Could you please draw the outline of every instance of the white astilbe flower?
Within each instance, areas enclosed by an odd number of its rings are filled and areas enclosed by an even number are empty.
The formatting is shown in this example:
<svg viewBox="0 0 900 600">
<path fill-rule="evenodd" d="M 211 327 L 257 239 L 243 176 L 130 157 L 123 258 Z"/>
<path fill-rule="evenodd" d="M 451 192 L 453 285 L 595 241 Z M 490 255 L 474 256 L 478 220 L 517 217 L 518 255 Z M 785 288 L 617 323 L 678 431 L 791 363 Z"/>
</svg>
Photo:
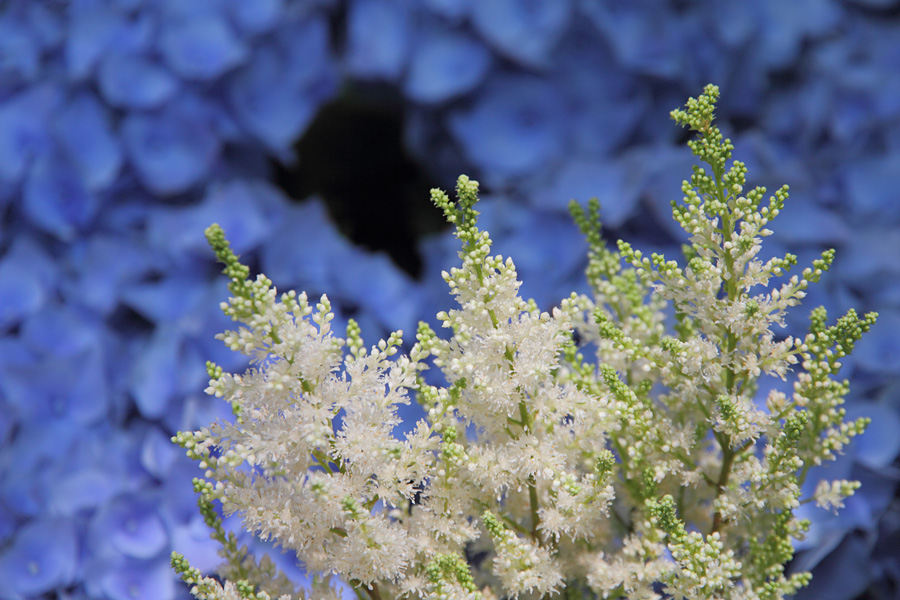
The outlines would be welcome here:
<svg viewBox="0 0 900 600">
<path fill-rule="evenodd" d="M 821 480 L 815 489 L 814 496 L 817 506 L 832 510 L 835 514 L 839 508 L 844 508 L 844 500 L 852 495 L 860 486 L 860 482 L 856 481 L 842 480 L 837 480 L 831 481 Z"/>
<path fill-rule="evenodd" d="M 765 189 L 744 190 L 746 166 L 730 159 L 732 147 L 713 124 L 717 88 L 711 86 L 672 117 L 699 135 L 689 146 L 707 167 L 695 167 L 672 214 L 691 239 L 680 262 L 657 254 L 645 255 L 622 240 L 614 250 L 600 235 L 598 201 L 571 210 L 589 245 L 587 274 L 591 297 L 573 295 L 546 312 L 521 297 L 514 260 L 493 254 L 491 236 L 477 227 L 477 182 L 459 177 L 456 203 L 438 189 L 431 193 L 461 242 L 460 265 L 442 274 L 457 305 L 436 315 L 443 335 L 421 322 L 405 355 L 401 331 L 367 348 L 355 321 L 349 320 L 344 340 L 330 329 L 334 317 L 327 295 L 311 304 L 306 294 L 278 294 L 266 276 L 250 277 L 216 225 L 207 229 L 207 238 L 224 266 L 232 297 L 222 308 L 238 327 L 219 336 L 227 347 L 251 357 L 251 369 L 238 376 L 208 362 L 209 393 L 230 403 L 236 417 L 174 438 L 200 466 L 207 480 L 196 480 L 201 512 L 223 549 L 223 577 L 249 580 L 218 585 L 173 556 L 173 566 L 199 597 L 262 600 L 289 589 L 264 562 L 256 563 L 225 533 L 212 502 L 218 499 L 225 514 L 239 513 L 245 529 L 294 553 L 314 582 L 309 598 L 336 598 L 328 577 L 345 581 L 361 600 L 479 600 L 593 593 L 599 597 L 782 600 L 809 582 L 808 573 L 785 574 L 795 539 L 809 526 L 794 516 L 809 467 L 835 458 L 868 421 L 844 421 L 847 383 L 836 378 L 844 358 L 876 318 L 851 311 L 830 326 L 824 308 L 812 310 L 808 335 L 787 339 L 776 330 L 834 260 L 830 250 L 799 275 L 785 276 L 798 260 L 793 254 L 760 261 L 761 243 L 788 196 L 782 187 L 764 205 Z M 813 498 L 822 506 L 839 508 L 857 482 L 820 483 Z M 793 378 L 793 392 L 771 391 L 758 406 L 764 377 Z M 399 409 L 414 400 L 424 408 L 424 419 L 402 428 Z"/>
<path fill-rule="evenodd" d="M 494 573 L 501 581 L 506 592 L 514 597 L 527 592 L 535 592 L 540 595 L 554 593 L 564 580 L 558 567 L 545 549 L 520 538 L 503 526 L 492 513 L 487 512 L 482 516 L 485 526 L 493 538 L 496 555 L 493 560 Z"/>
</svg>

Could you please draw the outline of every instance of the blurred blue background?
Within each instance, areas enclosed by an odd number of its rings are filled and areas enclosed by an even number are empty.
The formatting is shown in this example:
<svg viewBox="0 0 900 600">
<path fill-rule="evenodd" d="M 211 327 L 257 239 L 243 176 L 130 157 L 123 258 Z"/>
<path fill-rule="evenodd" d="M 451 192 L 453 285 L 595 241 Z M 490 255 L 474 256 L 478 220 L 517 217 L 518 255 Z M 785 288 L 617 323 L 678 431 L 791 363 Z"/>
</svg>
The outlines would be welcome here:
<svg viewBox="0 0 900 600">
<path fill-rule="evenodd" d="M 873 417 L 872 429 L 820 477 L 861 479 L 863 488 L 839 515 L 803 507 L 815 525 L 795 566 L 813 569 L 814 580 L 803 599 L 900 598 L 900 507 L 897 494 L 900 416 L 900 3 L 890 0 L 697 1 L 651 0 L 0 0 L 0 599 L 41 597 L 168 600 L 187 596 L 167 565 L 174 548 L 208 571 L 218 560 L 196 508 L 190 480 L 198 473 L 168 438 L 227 414 L 227 406 L 204 396 L 206 359 L 237 370 L 243 364 L 212 338 L 228 326 L 217 307 L 228 294 L 201 233 L 214 220 L 222 224 L 237 251 L 281 287 L 328 293 L 344 319 L 356 317 L 370 343 L 394 328 L 411 333 L 451 300 L 438 273 L 456 262 L 456 244 L 427 199 L 430 186 L 451 187 L 460 172 L 482 181 L 483 221 L 501 253 L 515 257 L 525 293 L 547 308 L 573 289 L 584 290 L 585 245 L 564 208 L 570 199 L 601 198 L 607 239 L 624 238 L 643 248 L 676 251 L 683 237 L 668 213 L 692 164 L 684 134 L 667 115 L 710 81 L 722 87 L 719 122 L 750 168 L 751 184 L 792 186 L 790 203 L 774 225 L 773 252 L 791 250 L 807 262 L 825 247 L 837 247 L 837 261 L 809 300 L 836 313 L 852 306 L 882 315 L 845 370 L 853 384 L 848 412 Z M 789 333 L 803 333 L 810 305 L 789 320 Z"/>
</svg>

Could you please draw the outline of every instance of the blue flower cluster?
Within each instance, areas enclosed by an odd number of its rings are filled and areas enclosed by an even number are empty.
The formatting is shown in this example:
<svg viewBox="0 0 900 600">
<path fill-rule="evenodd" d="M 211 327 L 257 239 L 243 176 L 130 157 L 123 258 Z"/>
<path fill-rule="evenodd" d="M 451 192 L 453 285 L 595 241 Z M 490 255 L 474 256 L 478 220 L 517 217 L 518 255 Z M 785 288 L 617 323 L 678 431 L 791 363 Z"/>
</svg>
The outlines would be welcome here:
<svg viewBox="0 0 900 600">
<path fill-rule="evenodd" d="M 420 166 L 446 185 L 465 171 L 484 183 L 484 222 L 502 253 L 516 257 L 526 294 L 545 306 L 580 286 L 585 246 L 564 209 L 570 198 L 600 197 L 608 237 L 637 238 L 642 247 L 677 247 L 681 233 L 672 229 L 668 209 L 691 162 L 666 114 L 709 81 L 722 87 L 720 118 L 760 184 L 791 184 L 792 200 L 773 226 L 782 246 L 807 258 L 827 246 L 839 248 L 833 274 L 810 298 L 836 313 L 852 305 L 882 315 L 848 367 L 856 386 L 849 412 L 873 417 L 872 430 L 821 476 L 862 479 L 863 489 L 837 517 L 809 507 L 814 526 L 799 562 L 814 569 L 814 585 L 801 596 L 835 599 L 900 589 L 900 513 L 895 500 L 900 423 L 900 130 L 900 33 L 894 0 L 819 0 L 728 2 L 549 0 L 8 0 L 0 4 L 0 582 L 0 598 L 21 599 L 56 593 L 72 598 L 169 599 L 185 595 L 167 566 L 173 547 L 206 570 L 217 562 L 190 488 L 195 470 L 168 441 L 171 434 L 227 415 L 204 396 L 206 359 L 239 368 L 212 336 L 227 326 L 215 307 L 227 295 L 201 234 L 210 222 L 221 222 L 238 252 L 250 255 L 278 284 L 329 293 L 338 306 L 350 307 L 370 336 L 398 326 L 407 330 L 446 298 L 439 271 L 453 263 L 457 245 L 444 234 L 420 241 L 423 277 L 414 281 L 383 253 L 362 251 L 339 234 L 322 199 L 294 202 L 274 185 L 273 164 L 294 165 L 296 142 L 347 83 L 361 104 L 390 90 L 402 112 L 405 146 Z M 806 315 L 796 315 L 787 332 L 802 332 Z"/>
</svg>

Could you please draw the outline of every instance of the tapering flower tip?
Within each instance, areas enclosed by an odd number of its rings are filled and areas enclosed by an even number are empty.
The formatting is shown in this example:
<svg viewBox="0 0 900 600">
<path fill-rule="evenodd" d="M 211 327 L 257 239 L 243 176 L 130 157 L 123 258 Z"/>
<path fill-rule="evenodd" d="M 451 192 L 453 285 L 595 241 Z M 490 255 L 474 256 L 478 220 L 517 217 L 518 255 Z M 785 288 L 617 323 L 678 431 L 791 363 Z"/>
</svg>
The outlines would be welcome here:
<svg viewBox="0 0 900 600">
<path fill-rule="evenodd" d="M 685 110 L 679 109 L 675 109 L 670 112 L 670 117 L 682 126 L 689 126 L 691 129 L 700 130 L 711 124 L 714 118 L 716 104 L 719 98 L 719 90 L 718 86 L 711 84 L 707 84 L 702 94 L 696 98 L 689 98 L 685 106 Z"/>
</svg>

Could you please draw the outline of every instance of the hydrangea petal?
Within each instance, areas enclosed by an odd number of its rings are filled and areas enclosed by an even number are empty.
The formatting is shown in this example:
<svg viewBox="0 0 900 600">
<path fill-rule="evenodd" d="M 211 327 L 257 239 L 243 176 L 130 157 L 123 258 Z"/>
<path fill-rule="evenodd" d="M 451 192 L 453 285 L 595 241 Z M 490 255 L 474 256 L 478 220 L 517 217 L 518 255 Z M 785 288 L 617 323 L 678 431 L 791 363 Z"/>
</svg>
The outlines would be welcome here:
<svg viewBox="0 0 900 600">
<path fill-rule="evenodd" d="M 139 410 L 144 417 L 151 420 L 160 418 L 166 410 L 168 404 L 177 391 L 177 383 L 172 375 L 179 371 L 179 336 L 173 332 L 159 327 L 145 345 L 133 367 L 129 388 Z"/>
<path fill-rule="evenodd" d="M 31 596 L 47 593 L 67 585 L 73 580 L 76 572 L 78 559 L 75 527 L 71 520 L 60 518 L 40 518 L 25 525 L 19 530 L 13 543 L 0 554 L 0 578 L 4 586 L 16 593 Z"/>
<path fill-rule="evenodd" d="M 336 275 L 335 287 L 343 297 L 355 304 L 364 305 L 380 320 L 380 324 L 384 330 L 402 329 L 407 332 L 415 330 L 416 320 L 420 313 L 420 298 L 408 277 L 383 253 L 364 253 L 356 249 L 352 255 L 333 256 L 332 271 Z"/>
<path fill-rule="evenodd" d="M 861 366 L 867 370 L 888 375 L 900 372 L 900 338 L 897 334 L 900 329 L 900 311 L 893 309 L 880 310 L 877 324 L 858 342 L 854 351 L 854 355 Z"/>
<path fill-rule="evenodd" d="M 20 333 L 20 340 L 34 350 L 62 358 L 79 352 L 98 343 L 98 334 L 101 330 L 96 323 L 81 311 L 69 306 L 54 305 L 45 307 L 24 321 Z"/>
<path fill-rule="evenodd" d="M 100 585 L 106 597 L 112 600 L 173 600 L 176 592 L 175 579 L 172 575 L 168 558 L 150 561 L 127 560 L 106 572 L 100 579 Z"/>
<path fill-rule="evenodd" d="M 547 62 L 550 52 L 566 31 L 571 14 L 571 5 L 569 0 L 494 0 L 474 3 L 471 16 L 473 24 L 480 35 L 505 55 L 526 65 L 542 65 Z"/>
<path fill-rule="evenodd" d="M 640 182 L 631 164 L 626 160 L 605 161 L 586 159 L 574 159 L 566 162 L 551 184 L 551 185 L 535 194 L 535 205 L 542 208 L 565 210 L 570 200 L 574 199 L 583 205 L 592 197 L 597 197 L 600 201 L 602 222 L 605 227 L 618 228 L 633 214 L 639 196 Z"/>
<path fill-rule="evenodd" d="M 168 195 L 183 192 L 201 181 L 206 175 L 216 159 L 219 151 L 219 141 L 202 115 L 193 114 L 189 111 L 172 108 L 156 114 L 129 114 L 122 124 L 122 134 L 125 146 L 143 184 L 154 193 Z"/>
<path fill-rule="evenodd" d="M 213 79 L 239 64 L 246 58 L 247 50 L 228 25 L 220 16 L 212 15 L 204 16 L 165 24 L 162 29 L 159 41 L 161 53 L 172 70 L 185 78 L 205 80 Z"/>
<path fill-rule="evenodd" d="M 491 65 L 491 56 L 487 49 L 478 41 L 460 32 L 436 28 L 432 28 L 419 36 L 413 49 L 404 87 L 407 96 L 417 101 L 425 103 L 438 103 L 467 92 L 479 84 L 487 73 Z"/>
<path fill-rule="evenodd" d="M 348 10 L 347 23 L 347 41 L 346 60 L 349 71 L 359 77 L 395 80 L 400 76 L 408 58 L 411 33 L 411 24 L 409 20 L 409 11 L 398 2 L 390 0 L 352 0 Z"/>
<path fill-rule="evenodd" d="M 257 182 L 240 179 L 229 182 L 217 182 L 210 185 L 202 202 L 191 207 L 156 210 L 148 219 L 148 238 L 155 247 L 162 247 L 174 259 L 178 260 L 190 254 L 208 257 L 208 245 L 202 233 L 212 223 L 218 223 L 226 233 L 233 249 L 239 254 L 247 252 L 271 237 L 271 230 L 275 221 L 281 219 L 282 208 L 288 200 L 267 182 Z"/>
<path fill-rule="evenodd" d="M 61 285 L 65 298 L 70 302 L 84 307 L 101 315 L 107 315 L 118 305 L 120 293 L 124 285 L 144 278 L 157 264 L 158 255 L 153 255 L 143 243 L 126 235 L 109 235 L 95 233 L 81 243 L 70 245 L 63 262 L 76 274 L 75 278 L 63 281 Z"/>
<path fill-rule="evenodd" d="M 279 228 L 273 232 L 268 243 L 262 246 L 260 259 L 263 271 L 271 278 L 282 285 L 314 290 L 320 293 L 330 289 L 333 277 L 339 276 L 330 269 L 334 266 L 328 257 L 349 255 L 351 249 L 346 239 L 338 232 L 322 202 L 317 198 L 310 198 L 299 205 L 289 207 Z"/>
<path fill-rule="evenodd" d="M 122 295 L 123 302 L 147 319 L 158 324 L 174 323 L 183 316 L 197 306 L 200 300 L 205 298 L 205 288 L 199 274 L 195 272 L 177 272 L 158 281 L 136 283 L 124 289 Z"/>
<path fill-rule="evenodd" d="M 92 527 L 103 535 L 116 550 L 129 557 L 139 559 L 146 559 L 156 556 L 165 549 L 169 541 L 167 533 L 155 508 L 157 501 L 149 497 L 137 495 L 126 495 L 117 498 L 105 506 L 96 516 Z"/>
<path fill-rule="evenodd" d="M 95 509 L 106 504 L 121 490 L 122 482 L 116 475 L 101 467 L 88 466 L 79 470 L 64 473 L 51 490 L 50 505 L 58 514 L 75 516 L 86 511 Z"/>
<path fill-rule="evenodd" d="M 96 190 L 109 186 L 118 174 L 122 161 L 122 155 L 118 142 L 111 129 L 107 112 L 92 94 L 85 92 L 75 96 L 61 112 L 55 123 L 56 137 L 71 163 L 76 166 L 88 188 Z"/>
<path fill-rule="evenodd" d="M 14 96 L 0 100 L 0 180 L 18 182 L 26 172 L 26 168 L 36 156 L 43 156 L 50 152 L 53 146 L 51 136 L 47 126 L 51 115 L 61 100 L 61 90 L 54 84 L 49 83 L 30 88 Z"/>
<path fill-rule="evenodd" d="M 871 421 L 864 434 L 854 439 L 853 446 L 853 453 L 857 461 L 874 470 L 883 469 L 891 464 L 900 452 L 900 418 L 896 410 L 880 404 L 855 402 L 848 404 L 846 421 L 854 420 L 860 417 L 869 417 Z"/>
<path fill-rule="evenodd" d="M 20 321 L 23 317 L 36 311 L 44 304 L 49 290 L 40 276 L 33 268 L 27 255 L 11 250 L 4 257 L 0 258 L 0 329 L 4 329 Z"/>
<path fill-rule="evenodd" d="M 533 170 L 553 157 L 561 148 L 564 138 L 561 98 L 548 82 L 522 75 L 497 75 L 486 87 L 472 106 L 452 113 L 449 118 L 450 129 L 470 160 L 483 170 L 488 178 L 502 181 Z"/>
<path fill-rule="evenodd" d="M 171 435 L 167 434 L 157 427 L 151 425 L 144 435 L 140 455 L 141 463 L 147 472 L 161 480 L 165 478 L 178 455 L 177 447 L 171 441 Z"/>
<path fill-rule="evenodd" d="M 243 0 L 228 0 L 227 7 L 232 21 L 241 32 L 248 34 L 259 34 L 267 31 L 276 26 L 284 10 L 283 0 L 256 0 L 252 2 L 247 2 Z"/>
<path fill-rule="evenodd" d="M 127 53 L 110 53 L 103 57 L 98 72 L 98 81 L 102 94 L 108 103 L 118 107 L 143 109 L 157 107 L 170 100 L 178 89 L 178 82 L 163 67 L 149 58 L 139 54 Z"/>
<path fill-rule="evenodd" d="M 5 15 L 0 15 L 0 56 L 4 57 L 0 65 L 0 85 L 8 89 L 14 89 L 23 84 L 34 81 L 40 71 L 40 47 L 34 36 L 23 23 L 16 21 L 14 11 L 7 11 Z"/>
<path fill-rule="evenodd" d="M 25 181 L 23 209 L 25 213 L 36 226 L 62 240 L 71 240 L 78 231 L 86 229 L 93 219 L 99 207 L 99 201 L 95 194 L 88 189 L 80 173 L 64 161 L 44 156 L 36 162 Z"/>
<path fill-rule="evenodd" d="M 282 156 L 289 155 L 292 144 L 312 120 L 315 110 L 337 90 L 337 78 L 328 47 L 327 23 L 319 19 L 310 19 L 296 24 L 292 40 L 276 39 L 277 43 L 264 46 L 256 51 L 253 64 L 241 69 L 229 80 L 228 95 L 229 104 L 239 123 L 271 150 Z M 278 81 L 280 85 L 272 85 L 272 81 Z"/>
<path fill-rule="evenodd" d="M 846 184 L 853 206 L 860 211 L 862 215 L 896 223 L 900 220 L 900 194 L 900 152 L 884 156 L 870 157 L 851 162 L 846 171 Z"/>
</svg>

